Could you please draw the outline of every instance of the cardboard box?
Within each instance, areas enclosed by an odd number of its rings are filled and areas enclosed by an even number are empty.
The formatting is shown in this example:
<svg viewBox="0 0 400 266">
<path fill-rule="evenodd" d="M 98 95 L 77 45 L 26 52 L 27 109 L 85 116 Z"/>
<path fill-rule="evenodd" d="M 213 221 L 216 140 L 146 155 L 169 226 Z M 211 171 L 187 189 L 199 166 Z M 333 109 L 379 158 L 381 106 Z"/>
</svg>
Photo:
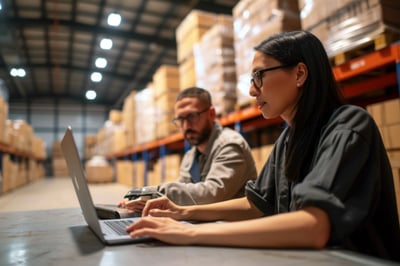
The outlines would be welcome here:
<svg viewBox="0 0 400 266">
<path fill-rule="evenodd" d="M 52 160 L 52 168 L 53 176 L 56 177 L 64 177 L 69 176 L 69 173 L 66 162 L 64 157 L 59 156 L 57 157 L 53 157 Z"/>
<path fill-rule="evenodd" d="M 176 30 L 177 50 L 177 58 L 179 63 L 183 62 L 188 57 L 192 56 L 192 51 L 194 44 L 198 42 L 206 31 L 216 23 L 217 15 L 213 13 L 197 10 L 192 10 L 183 20 L 177 28 Z"/>
<path fill-rule="evenodd" d="M 180 90 L 183 90 L 189 87 L 191 87 L 196 86 L 197 82 L 195 66 L 195 60 L 194 56 L 191 56 L 187 58 L 179 65 L 180 81 Z"/>
<path fill-rule="evenodd" d="M 383 104 L 381 103 L 377 103 L 366 106 L 366 109 L 370 114 L 374 120 L 378 127 L 380 127 L 384 125 L 383 110 Z"/>
<path fill-rule="evenodd" d="M 122 122 L 122 111 L 113 109 L 109 113 L 109 120 L 113 123 L 118 124 Z"/>
<path fill-rule="evenodd" d="M 400 224 L 400 168 L 394 168 L 392 169 L 394 181 L 394 186 L 396 197 L 397 211 L 398 209 L 399 222 Z"/>
<path fill-rule="evenodd" d="M 135 171 L 134 164 L 132 161 L 128 160 L 118 160 L 116 163 L 116 179 L 118 183 L 126 185 L 130 187 L 136 187 L 136 176 Z"/>
<path fill-rule="evenodd" d="M 263 40 L 273 34 L 286 31 L 297 30 L 301 28 L 300 18 L 298 6 L 298 2 L 290 0 L 273 0 L 269 1 L 261 0 L 242 0 L 233 8 L 234 28 L 234 41 L 236 70 L 237 84 L 236 93 L 238 106 L 244 106 L 253 103 L 254 99 L 249 95 L 251 68 L 254 51 L 253 47 L 257 45 Z"/>
<path fill-rule="evenodd" d="M 389 125 L 400 124 L 400 99 L 396 97 L 396 99 L 389 100 L 382 103 L 383 107 L 382 106 L 383 112 L 383 120 L 385 125 Z"/>
<path fill-rule="evenodd" d="M 155 96 L 156 99 L 161 95 L 170 93 L 171 91 L 175 92 L 180 90 L 179 77 L 179 70 L 178 66 L 165 65 L 161 65 L 157 70 L 153 76 L 153 82 L 154 86 Z"/>
<path fill-rule="evenodd" d="M 329 57 L 339 54 L 371 44 L 375 46 L 375 50 L 383 48 L 389 45 L 392 41 L 380 37 L 388 31 L 395 32 L 399 30 L 400 20 L 398 14 L 400 10 L 398 2 L 383 0 L 366 0 L 362 1 L 354 0 L 332 1 L 320 1 L 304 1 L 301 12 L 302 24 L 302 28 L 315 34 L 323 43 Z"/>
<path fill-rule="evenodd" d="M 386 145 L 387 143 L 387 147 L 385 148 L 392 149 L 400 149 L 400 122 L 399 124 L 391 125 L 386 127 L 387 129 L 387 137 L 388 139 Z"/>
<path fill-rule="evenodd" d="M 145 178 L 144 179 L 146 168 L 146 166 L 145 161 L 141 160 L 140 160 L 132 162 L 134 163 L 134 167 L 136 171 L 136 187 L 142 187 L 146 185 Z"/>
<path fill-rule="evenodd" d="M 113 180 L 114 175 L 112 166 L 108 165 L 94 165 L 86 164 L 85 167 L 86 174 L 87 180 L 90 183 L 97 183 L 112 182 Z"/>
<path fill-rule="evenodd" d="M 169 154 L 164 157 L 165 161 L 165 170 L 162 182 L 174 182 L 178 180 L 180 172 L 180 166 L 182 158 L 180 154 Z"/>
</svg>

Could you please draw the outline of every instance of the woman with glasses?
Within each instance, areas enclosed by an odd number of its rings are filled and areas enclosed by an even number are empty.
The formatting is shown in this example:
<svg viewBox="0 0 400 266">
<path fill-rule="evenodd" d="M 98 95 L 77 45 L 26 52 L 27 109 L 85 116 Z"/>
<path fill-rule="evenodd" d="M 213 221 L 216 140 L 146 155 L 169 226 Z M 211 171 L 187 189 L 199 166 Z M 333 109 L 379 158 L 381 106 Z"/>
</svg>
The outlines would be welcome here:
<svg viewBox="0 0 400 266">
<path fill-rule="evenodd" d="M 126 229 L 133 236 L 148 235 L 166 242 L 176 244 L 196 244 L 224 246 L 279 248 L 323 248 L 327 246 L 335 246 L 389 259 L 400 260 L 400 235 L 391 168 L 378 129 L 370 115 L 362 108 L 342 103 L 327 55 L 320 41 L 313 34 L 303 31 L 295 31 L 271 36 L 256 46 L 252 66 L 253 70 L 250 87 L 250 95 L 256 98 L 256 104 L 266 119 L 280 117 L 286 122 L 287 126 L 275 144 L 274 148 L 257 180 L 248 182 L 245 197 L 214 204 L 185 207 L 176 205 L 164 198 L 148 202 L 143 211 L 144 218 L 139 222 L 131 225 Z M 187 226 L 173 220 L 212 221 L 223 220 L 231 223 L 209 223 Z"/>
<path fill-rule="evenodd" d="M 167 182 L 157 186 L 145 187 L 138 191 L 146 193 L 153 192 L 160 193 L 166 196 L 174 202 L 183 205 L 203 204 L 216 202 L 244 196 L 245 185 L 248 180 L 254 180 L 257 176 L 254 160 L 252 156 L 250 147 L 241 134 L 229 128 L 223 128 L 216 119 L 216 111 L 212 104 L 211 95 L 206 89 L 192 87 L 181 91 L 177 97 L 174 108 L 175 116 L 172 122 L 182 131 L 185 140 L 190 143 L 191 149 L 185 154 L 181 163 L 180 174 L 176 182 Z M 124 206 L 137 212 L 141 211 L 144 205 L 143 197 L 131 200 L 122 200 L 117 204 Z"/>
</svg>

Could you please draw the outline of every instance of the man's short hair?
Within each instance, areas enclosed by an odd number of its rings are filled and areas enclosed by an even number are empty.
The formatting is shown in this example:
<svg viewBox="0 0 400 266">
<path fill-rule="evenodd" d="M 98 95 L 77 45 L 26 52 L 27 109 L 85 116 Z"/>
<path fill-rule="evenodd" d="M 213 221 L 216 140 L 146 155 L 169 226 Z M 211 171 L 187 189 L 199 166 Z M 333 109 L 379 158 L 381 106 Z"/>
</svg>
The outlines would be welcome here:
<svg viewBox="0 0 400 266">
<path fill-rule="evenodd" d="M 202 88 L 196 87 L 190 87 L 181 91 L 178 95 L 176 99 L 176 102 L 179 101 L 184 98 L 195 98 L 199 99 L 202 103 L 208 106 L 210 106 L 212 105 L 212 101 L 210 93 L 206 90 Z"/>
</svg>

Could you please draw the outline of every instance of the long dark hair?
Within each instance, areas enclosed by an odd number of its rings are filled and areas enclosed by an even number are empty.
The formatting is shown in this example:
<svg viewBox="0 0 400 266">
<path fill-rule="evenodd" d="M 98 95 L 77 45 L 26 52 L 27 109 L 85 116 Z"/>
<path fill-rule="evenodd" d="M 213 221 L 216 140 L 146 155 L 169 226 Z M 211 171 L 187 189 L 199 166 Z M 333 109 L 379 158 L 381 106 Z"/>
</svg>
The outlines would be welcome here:
<svg viewBox="0 0 400 266">
<path fill-rule="evenodd" d="M 254 49 L 279 61 L 284 65 L 296 65 L 302 61 L 308 68 L 308 76 L 303 86 L 296 108 L 296 113 L 290 127 L 289 131 L 288 144 L 286 152 L 285 175 L 291 181 L 301 181 L 309 170 L 316 146 L 318 142 L 321 129 L 327 121 L 334 110 L 339 106 L 343 104 L 342 98 L 339 92 L 328 57 L 321 42 L 311 33 L 304 31 L 295 31 L 277 34 L 269 37 L 258 45 Z"/>
</svg>

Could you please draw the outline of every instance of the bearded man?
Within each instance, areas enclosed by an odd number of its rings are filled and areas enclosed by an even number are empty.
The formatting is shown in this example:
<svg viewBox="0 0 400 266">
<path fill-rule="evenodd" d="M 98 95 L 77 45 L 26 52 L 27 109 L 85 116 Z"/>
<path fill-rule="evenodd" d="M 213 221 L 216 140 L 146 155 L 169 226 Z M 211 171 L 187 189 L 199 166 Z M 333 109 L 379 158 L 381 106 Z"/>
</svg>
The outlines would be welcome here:
<svg viewBox="0 0 400 266">
<path fill-rule="evenodd" d="M 174 108 L 175 116 L 173 121 L 181 130 L 185 139 L 190 143 L 191 147 L 185 154 L 182 160 L 180 168 L 180 175 L 175 182 L 164 183 L 157 186 L 146 186 L 141 190 L 147 192 L 152 191 L 166 196 L 174 202 L 180 205 L 191 205 L 212 203 L 244 196 L 244 189 L 248 180 L 254 180 L 257 176 L 255 164 L 249 145 L 241 134 L 227 127 L 222 127 L 216 119 L 216 112 L 212 102 L 210 93 L 204 89 L 196 87 L 192 87 L 181 91 L 177 97 Z M 118 205 L 140 212 L 144 205 L 144 200 L 121 200 Z"/>
</svg>

